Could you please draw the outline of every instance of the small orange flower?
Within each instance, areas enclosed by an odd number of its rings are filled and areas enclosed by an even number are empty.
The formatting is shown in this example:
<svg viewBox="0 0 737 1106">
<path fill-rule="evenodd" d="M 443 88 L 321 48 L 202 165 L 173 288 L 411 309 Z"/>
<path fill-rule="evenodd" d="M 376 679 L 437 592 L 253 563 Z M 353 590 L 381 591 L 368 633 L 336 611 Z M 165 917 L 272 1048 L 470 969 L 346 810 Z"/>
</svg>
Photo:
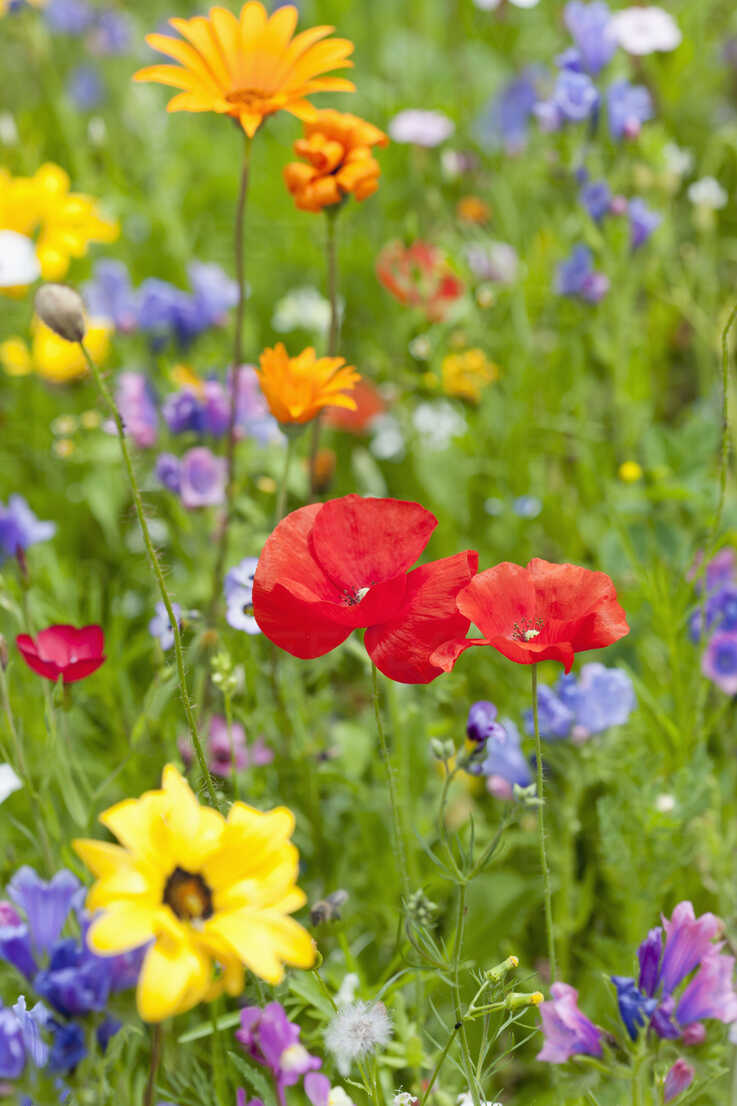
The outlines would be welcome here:
<svg viewBox="0 0 737 1106">
<path fill-rule="evenodd" d="M 345 195 L 352 194 L 358 200 L 365 199 L 377 190 L 380 167 L 370 150 L 373 145 L 387 146 L 389 138 L 382 131 L 357 116 L 329 109 L 320 111 L 304 126 L 304 137 L 294 144 L 295 153 L 306 161 L 287 164 L 284 174 L 287 187 L 294 197 L 298 208 L 315 212 L 340 202 Z"/>
<path fill-rule="evenodd" d="M 487 222 L 491 215 L 491 210 L 488 204 L 475 195 L 469 194 L 461 198 L 458 203 L 456 208 L 457 216 L 461 221 L 476 224 L 483 224 Z"/>
<path fill-rule="evenodd" d="M 146 42 L 156 50 L 174 59 L 180 65 L 154 65 L 138 71 L 133 80 L 161 83 L 182 90 L 168 104 L 167 111 L 214 112 L 236 118 L 248 136 L 252 138 L 266 116 L 284 109 L 302 120 L 312 119 L 316 110 L 305 97 L 320 91 L 354 91 L 354 85 L 346 79 L 321 75 L 331 70 L 353 66 L 348 59 L 354 48 L 350 40 L 328 37 L 334 28 L 327 26 L 313 27 L 293 37 L 298 17 L 298 9 L 291 5 L 282 7 L 269 16 L 260 0 L 247 0 L 238 17 L 223 7 L 212 7 L 208 17 L 173 18 L 169 22 L 185 41 L 162 34 L 146 35 Z"/>
<path fill-rule="evenodd" d="M 280 424 L 303 424 L 310 421 L 326 406 L 343 407 L 352 410 L 356 407 L 355 401 L 347 394 L 361 378 L 352 366 L 346 365 L 343 357 L 329 357 L 317 358 L 313 348 L 308 348 L 296 357 L 290 358 L 282 342 L 272 348 L 267 348 L 260 356 L 259 382 L 272 414 Z"/>
</svg>

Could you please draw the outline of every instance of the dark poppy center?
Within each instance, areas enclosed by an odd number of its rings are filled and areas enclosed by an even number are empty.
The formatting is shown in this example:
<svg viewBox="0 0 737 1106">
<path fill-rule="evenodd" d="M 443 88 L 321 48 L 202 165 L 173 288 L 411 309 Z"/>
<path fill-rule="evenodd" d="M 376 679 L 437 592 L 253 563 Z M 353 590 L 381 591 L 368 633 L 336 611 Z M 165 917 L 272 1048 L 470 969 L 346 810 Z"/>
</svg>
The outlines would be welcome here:
<svg viewBox="0 0 737 1106">
<path fill-rule="evenodd" d="M 176 867 L 169 877 L 165 886 L 163 900 L 173 911 L 178 918 L 188 921 L 207 919 L 213 914 L 212 892 L 202 877 L 198 874 L 189 872 L 180 867 Z"/>
<path fill-rule="evenodd" d="M 533 621 L 529 620 L 525 617 L 521 621 L 513 623 L 512 638 L 516 640 L 528 643 L 536 639 L 539 635 L 544 625 L 544 621 L 538 618 Z"/>
<path fill-rule="evenodd" d="M 367 586 L 359 589 L 349 589 L 347 587 L 344 591 L 344 601 L 345 605 L 352 606 L 358 605 L 366 595 L 371 588 Z"/>
</svg>

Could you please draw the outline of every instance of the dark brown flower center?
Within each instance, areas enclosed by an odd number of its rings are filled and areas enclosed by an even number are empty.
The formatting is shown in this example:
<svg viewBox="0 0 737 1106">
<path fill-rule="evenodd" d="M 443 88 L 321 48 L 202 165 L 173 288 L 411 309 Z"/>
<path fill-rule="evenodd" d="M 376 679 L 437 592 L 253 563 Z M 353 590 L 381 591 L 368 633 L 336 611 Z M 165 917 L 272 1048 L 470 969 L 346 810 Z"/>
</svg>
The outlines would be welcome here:
<svg viewBox="0 0 737 1106">
<path fill-rule="evenodd" d="M 213 914 L 212 893 L 206 882 L 199 874 L 191 873 L 178 866 L 169 877 L 165 886 L 163 900 L 173 911 L 178 918 L 188 921 L 206 919 Z"/>
</svg>

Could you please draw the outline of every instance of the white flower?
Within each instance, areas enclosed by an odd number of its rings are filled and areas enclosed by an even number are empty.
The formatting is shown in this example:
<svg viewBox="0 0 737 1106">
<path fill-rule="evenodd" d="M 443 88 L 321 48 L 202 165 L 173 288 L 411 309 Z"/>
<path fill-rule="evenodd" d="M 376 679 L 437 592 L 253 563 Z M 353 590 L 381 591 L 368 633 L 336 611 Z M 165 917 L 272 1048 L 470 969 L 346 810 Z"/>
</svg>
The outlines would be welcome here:
<svg viewBox="0 0 737 1106">
<path fill-rule="evenodd" d="M 392 1031 L 391 1022 L 385 1006 L 381 1003 L 357 1002 L 339 1010 L 327 1027 L 325 1034 L 325 1046 L 334 1057 L 339 1073 L 345 1077 L 349 1075 L 353 1061 L 386 1046 L 390 1040 Z"/>
<path fill-rule="evenodd" d="M 473 1097 L 469 1091 L 461 1093 L 457 1098 L 457 1102 L 458 1106 L 473 1106 Z M 499 1102 L 481 1102 L 481 1106 L 503 1106 L 503 1104 Z"/>
<path fill-rule="evenodd" d="M 434 147 L 440 144 L 453 134 L 456 125 L 445 115 L 437 111 L 417 109 L 407 109 L 398 113 L 389 123 L 388 132 L 393 141 L 401 143 L 408 143 L 426 147 Z"/>
<path fill-rule="evenodd" d="M 706 176 L 690 185 L 687 192 L 688 197 L 694 205 L 714 210 L 722 208 L 727 204 L 728 194 L 714 177 Z"/>
<path fill-rule="evenodd" d="M 682 34 L 673 17 L 664 9 L 654 6 L 648 7 L 630 7 L 614 13 L 611 17 L 607 29 L 607 35 L 611 37 L 629 54 L 643 56 L 659 51 L 668 52 L 678 47 L 682 40 Z"/>
<path fill-rule="evenodd" d="M 412 1106 L 419 1100 L 409 1092 L 400 1092 L 395 1094 L 392 1100 L 392 1106 Z"/>
<path fill-rule="evenodd" d="M 331 310 L 329 301 L 314 287 L 306 286 L 292 289 L 277 303 L 272 319 L 273 329 L 282 334 L 296 329 L 303 329 L 320 334 L 326 333 L 329 327 Z"/>
<path fill-rule="evenodd" d="M 11 765 L 3 762 L 0 766 L 0 803 L 4 802 L 8 797 L 16 791 L 22 788 L 22 782 L 17 775 Z"/>
<path fill-rule="evenodd" d="M 360 981 L 358 974 L 351 972 L 344 977 L 341 983 L 340 987 L 335 996 L 335 1003 L 338 1008 L 350 1004 L 354 1001 L 357 989 L 359 985 Z"/>
<path fill-rule="evenodd" d="M 453 438 L 461 436 L 467 431 L 467 422 L 463 415 L 449 402 L 442 400 L 433 403 L 425 402 L 418 405 L 413 414 L 413 421 L 415 428 L 421 436 L 423 447 L 432 450 L 440 451 L 447 448 Z"/>
<path fill-rule="evenodd" d="M 657 796 L 655 803 L 655 809 L 660 813 L 669 813 L 673 811 L 676 805 L 675 797 L 670 794 L 664 793 Z"/>
<path fill-rule="evenodd" d="M 370 444 L 371 452 L 380 460 L 386 460 L 397 461 L 402 459 L 405 453 L 405 442 L 401 427 L 397 419 L 388 413 L 376 417 L 371 423 L 372 439 Z"/>
<path fill-rule="evenodd" d="M 342 1087 L 336 1086 L 331 1088 L 328 1097 L 327 1106 L 354 1106 L 353 1102 Z"/>
<path fill-rule="evenodd" d="M 18 145 L 19 137 L 18 130 L 12 113 L 3 111 L 0 115 L 0 141 L 3 145 L 10 146 Z"/>
<path fill-rule="evenodd" d="M 473 0 L 474 4 L 478 9 L 486 11 L 492 11 L 497 9 L 503 0 Z M 539 0 L 509 0 L 513 5 L 519 8 L 525 9 L 529 9 L 534 7 L 538 4 Z"/>
<path fill-rule="evenodd" d="M 41 271 L 34 244 L 31 239 L 12 230 L 0 230 L 0 288 L 29 285 L 39 277 Z"/>
<path fill-rule="evenodd" d="M 691 171 L 693 164 L 693 154 L 688 150 L 681 148 L 676 144 L 672 142 L 668 142 L 663 149 L 666 170 L 670 173 L 678 177 L 683 177 Z"/>
</svg>

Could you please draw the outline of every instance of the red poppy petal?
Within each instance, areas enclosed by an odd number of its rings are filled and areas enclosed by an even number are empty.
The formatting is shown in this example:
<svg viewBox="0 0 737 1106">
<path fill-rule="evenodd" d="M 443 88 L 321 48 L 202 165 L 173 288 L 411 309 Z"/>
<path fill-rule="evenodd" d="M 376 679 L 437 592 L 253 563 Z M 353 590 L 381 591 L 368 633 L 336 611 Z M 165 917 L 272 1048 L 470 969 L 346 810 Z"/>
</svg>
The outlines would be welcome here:
<svg viewBox="0 0 737 1106">
<path fill-rule="evenodd" d="M 56 682 L 60 673 L 59 667 L 52 662 L 42 660 L 38 655 L 35 642 L 27 634 L 17 635 L 16 642 L 17 646 L 25 662 L 34 672 Z"/>
<path fill-rule="evenodd" d="M 453 640 L 445 642 L 430 655 L 430 663 L 440 668 L 444 673 L 451 670 L 461 654 L 471 647 L 491 644 L 484 638 L 465 638 L 461 640 Z"/>
<path fill-rule="evenodd" d="M 553 660 L 558 661 L 564 665 L 566 673 L 570 671 L 575 655 L 573 648 L 569 642 L 562 642 L 546 643 L 533 641 L 527 642 L 510 637 L 500 636 L 490 640 L 489 644 L 503 655 L 516 663 L 525 664 L 532 664 L 547 660 Z"/>
<path fill-rule="evenodd" d="M 324 571 L 340 589 L 347 587 L 356 591 L 393 578 L 405 572 L 418 558 L 424 549 L 437 523 L 436 517 L 417 503 L 393 499 L 364 498 L 357 495 L 350 495 L 324 503 L 315 519 L 309 538 L 312 552 Z"/>
<path fill-rule="evenodd" d="M 297 590 L 303 600 L 310 598 L 339 602 L 341 597 L 340 592 L 315 560 L 309 546 L 308 537 L 317 515 L 322 509 L 322 504 L 312 504 L 294 511 L 281 520 L 266 542 L 259 559 L 254 579 L 254 607 L 258 596 L 279 585 L 289 588 L 292 583 L 299 584 Z"/>
<path fill-rule="evenodd" d="M 416 684 L 428 683 L 450 668 L 465 647 L 463 643 L 469 626 L 469 620 L 457 611 L 456 600 L 459 591 L 476 572 L 479 557 L 473 550 L 465 552 L 423 565 L 408 574 L 406 604 L 400 616 L 369 628 L 365 636 L 365 646 L 377 668 L 390 678 L 399 682 Z M 438 659 L 432 658 L 440 650 Z"/>
<path fill-rule="evenodd" d="M 337 623 L 325 614 L 325 608 L 329 610 L 332 605 L 298 597 L 294 592 L 279 584 L 268 590 L 257 587 L 258 571 L 254 581 L 253 598 L 254 615 L 261 631 L 275 644 L 292 655 L 306 660 L 326 654 L 347 638 L 354 626 Z"/>
<path fill-rule="evenodd" d="M 104 656 L 97 656 L 88 658 L 80 659 L 66 666 L 62 672 L 63 679 L 65 684 L 75 682 L 85 678 L 97 670 L 104 662 L 107 658 Z"/>
<path fill-rule="evenodd" d="M 69 662 L 70 656 L 77 648 L 77 640 L 79 632 L 76 627 L 66 624 L 53 625 L 41 631 L 36 635 L 36 644 L 38 655 L 43 659 L 56 663 L 62 668 Z"/>
<path fill-rule="evenodd" d="M 96 624 L 91 624 L 76 631 L 76 640 L 73 649 L 78 658 L 88 657 L 98 659 L 102 657 L 104 650 L 104 636 L 102 628 Z"/>
<path fill-rule="evenodd" d="M 458 596 L 457 603 L 459 611 L 478 627 L 484 636 L 490 639 L 511 636 L 515 623 L 522 624 L 526 618 L 531 624 L 535 616 L 535 592 L 527 570 L 522 566 L 507 561 L 477 574 Z"/>
<path fill-rule="evenodd" d="M 528 566 L 536 592 L 538 614 L 545 620 L 561 620 L 566 626 L 565 637 L 577 652 L 607 646 L 629 632 L 624 611 L 617 600 L 614 584 L 607 574 L 586 569 L 580 566 L 568 564 L 557 565 L 535 558 Z"/>
</svg>

